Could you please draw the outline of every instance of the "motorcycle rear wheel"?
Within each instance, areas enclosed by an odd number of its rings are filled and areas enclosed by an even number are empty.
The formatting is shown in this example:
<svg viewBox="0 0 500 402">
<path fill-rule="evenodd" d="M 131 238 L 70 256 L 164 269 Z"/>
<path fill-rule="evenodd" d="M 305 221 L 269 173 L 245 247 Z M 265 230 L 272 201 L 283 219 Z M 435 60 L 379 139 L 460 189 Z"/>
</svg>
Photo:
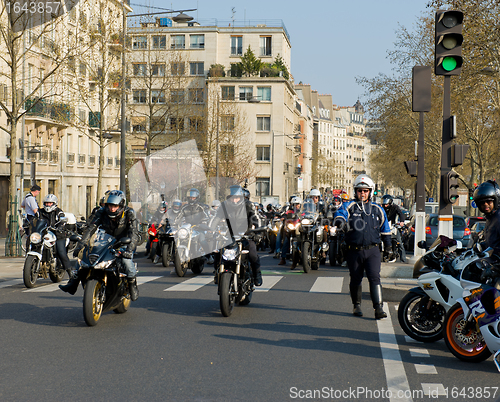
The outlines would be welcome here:
<svg viewBox="0 0 500 402">
<path fill-rule="evenodd" d="M 220 306 L 221 312 L 224 317 L 228 317 L 231 315 L 234 308 L 235 300 L 235 292 L 234 285 L 233 274 L 229 272 L 224 272 L 220 275 L 219 284 L 219 290 Z"/>
<path fill-rule="evenodd" d="M 85 285 L 83 300 L 83 312 L 85 321 L 88 326 L 95 326 L 98 322 L 102 313 L 103 309 L 103 305 L 101 302 L 100 293 L 103 291 L 101 282 L 96 280 L 89 280 Z"/>
<path fill-rule="evenodd" d="M 445 318 L 443 335 L 447 347 L 454 356 L 463 361 L 470 362 L 480 362 L 485 360 L 492 355 L 488 348 L 480 331 L 473 329 L 469 330 L 466 334 L 461 333 L 466 323 L 463 310 L 461 305 L 457 303 L 448 310 Z"/>
<path fill-rule="evenodd" d="M 427 297 L 416 293 L 408 292 L 400 302 L 398 309 L 398 320 L 401 327 L 406 334 L 417 341 L 424 342 L 434 342 L 440 340 L 443 336 L 443 323 L 446 312 L 443 306 Z M 425 308 L 429 301 L 432 303 L 430 309 Z M 440 319 L 435 318 L 440 317 Z"/>
<path fill-rule="evenodd" d="M 185 274 L 188 268 L 188 261 L 184 261 L 183 263 L 180 257 L 178 249 L 175 253 L 174 260 L 175 271 L 176 273 L 179 277 L 183 277 Z"/>
<path fill-rule="evenodd" d="M 304 242 L 302 245 L 302 251 L 301 249 L 302 256 L 302 260 L 303 270 L 305 273 L 309 273 L 311 269 L 311 244 L 308 242 Z"/>
<path fill-rule="evenodd" d="M 162 263 L 164 267 L 168 267 L 171 259 L 171 246 L 168 244 L 164 244 L 162 248 Z"/>
<path fill-rule="evenodd" d="M 154 261 L 156 255 L 156 251 L 158 243 L 153 241 L 150 249 L 150 253 L 148 257 L 151 261 Z"/>
<path fill-rule="evenodd" d="M 128 311 L 129 305 L 130 307 L 131 299 L 129 298 L 124 298 L 122 301 L 122 302 L 117 308 L 113 310 L 116 314 L 122 314 Z"/>
<path fill-rule="evenodd" d="M 57 261 L 56 267 L 54 271 L 53 270 L 49 270 L 49 276 L 52 282 L 54 283 L 58 283 L 62 281 L 66 272 L 59 261 Z"/>
<path fill-rule="evenodd" d="M 190 261 L 189 265 L 191 269 L 194 274 L 201 274 L 204 268 L 204 258 L 202 257 L 200 258 L 198 258 L 193 261 Z"/>
<path fill-rule="evenodd" d="M 23 271 L 23 277 L 24 285 L 28 288 L 33 288 L 38 278 L 38 272 L 37 268 L 39 267 L 40 261 L 36 256 L 32 255 L 28 255 L 25 261 Z"/>
</svg>

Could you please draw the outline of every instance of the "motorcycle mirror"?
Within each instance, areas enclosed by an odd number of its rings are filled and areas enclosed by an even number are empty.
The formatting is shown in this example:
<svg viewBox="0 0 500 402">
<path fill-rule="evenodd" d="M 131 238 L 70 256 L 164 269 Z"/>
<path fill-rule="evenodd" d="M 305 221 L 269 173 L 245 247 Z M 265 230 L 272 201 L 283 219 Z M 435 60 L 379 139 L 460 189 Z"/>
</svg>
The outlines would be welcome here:
<svg viewBox="0 0 500 402">
<path fill-rule="evenodd" d="M 77 235 L 71 235 L 69 238 L 70 241 L 73 242 L 77 242 L 81 240 L 81 236 Z"/>
<path fill-rule="evenodd" d="M 478 253 L 480 253 L 484 250 L 483 249 L 480 243 L 476 243 L 474 246 L 474 250 Z"/>
<path fill-rule="evenodd" d="M 425 240 L 422 240 L 418 242 L 417 245 L 418 247 L 422 249 L 426 249 L 427 247 L 427 245 Z"/>
<path fill-rule="evenodd" d="M 333 219 L 333 213 L 330 211 L 328 212 L 326 217 L 328 218 L 326 219 Z"/>
</svg>

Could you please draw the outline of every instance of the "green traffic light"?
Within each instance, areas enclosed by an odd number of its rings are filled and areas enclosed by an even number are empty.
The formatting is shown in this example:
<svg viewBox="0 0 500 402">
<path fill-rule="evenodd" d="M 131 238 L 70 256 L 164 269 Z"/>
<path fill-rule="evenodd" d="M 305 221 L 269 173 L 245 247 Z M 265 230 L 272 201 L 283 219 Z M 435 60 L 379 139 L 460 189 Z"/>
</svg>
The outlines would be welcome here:
<svg viewBox="0 0 500 402">
<path fill-rule="evenodd" d="M 453 57 L 447 56 L 449 57 L 445 57 L 442 62 L 442 68 L 446 71 L 450 71 L 454 70 L 457 66 L 457 60 Z"/>
</svg>

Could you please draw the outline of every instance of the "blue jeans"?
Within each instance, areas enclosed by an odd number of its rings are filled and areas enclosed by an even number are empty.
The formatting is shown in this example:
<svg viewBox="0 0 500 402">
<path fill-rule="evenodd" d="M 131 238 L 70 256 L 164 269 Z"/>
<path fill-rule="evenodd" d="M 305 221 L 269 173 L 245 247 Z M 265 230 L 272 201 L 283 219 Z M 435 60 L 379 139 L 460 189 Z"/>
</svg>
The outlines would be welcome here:
<svg viewBox="0 0 500 402">
<path fill-rule="evenodd" d="M 282 247 L 281 241 L 282 243 L 282 238 L 281 231 L 279 231 L 276 238 L 275 249 L 275 251 L 278 255 L 281 251 L 281 245 Z"/>
<path fill-rule="evenodd" d="M 281 251 L 281 257 L 282 259 L 286 259 L 288 252 L 289 254 L 290 248 L 290 237 L 285 235 L 284 237 L 282 250 Z"/>
<path fill-rule="evenodd" d="M 133 259 L 123 258 L 122 257 L 122 261 L 126 274 L 127 274 L 127 278 L 133 278 L 136 276 L 137 272 Z"/>
</svg>

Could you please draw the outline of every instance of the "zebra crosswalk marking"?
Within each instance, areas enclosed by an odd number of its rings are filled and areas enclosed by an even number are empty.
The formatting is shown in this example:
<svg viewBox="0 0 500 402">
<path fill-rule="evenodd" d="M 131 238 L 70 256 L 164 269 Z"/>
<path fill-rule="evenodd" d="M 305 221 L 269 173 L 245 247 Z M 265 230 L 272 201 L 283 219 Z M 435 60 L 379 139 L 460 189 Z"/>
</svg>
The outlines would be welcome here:
<svg viewBox="0 0 500 402">
<path fill-rule="evenodd" d="M 187 280 L 183 282 L 163 290 L 165 291 L 194 291 L 212 282 L 214 278 L 211 276 L 199 276 Z"/>
<path fill-rule="evenodd" d="M 324 293 L 341 293 L 342 289 L 343 281 L 343 277 L 318 277 L 315 281 L 309 292 Z"/>
</svg>

